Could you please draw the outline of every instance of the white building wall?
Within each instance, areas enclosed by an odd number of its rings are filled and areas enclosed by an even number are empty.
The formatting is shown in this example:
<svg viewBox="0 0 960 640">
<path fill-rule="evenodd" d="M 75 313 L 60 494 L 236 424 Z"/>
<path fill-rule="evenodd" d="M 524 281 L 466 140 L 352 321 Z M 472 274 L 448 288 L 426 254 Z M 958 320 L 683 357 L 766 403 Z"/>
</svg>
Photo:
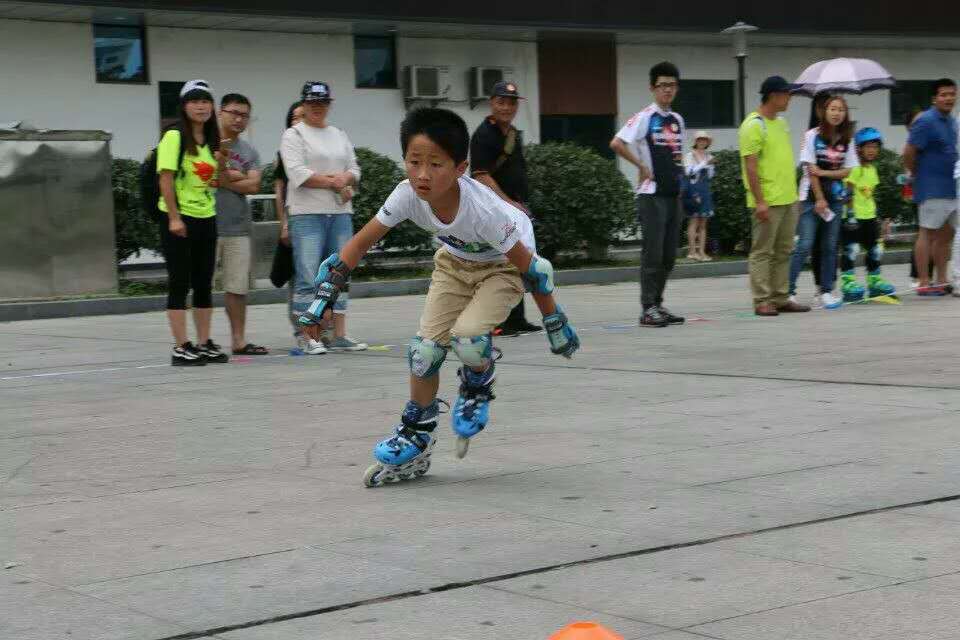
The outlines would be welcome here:
<svg viewBox="0 0 960 640">
<path fill-rule="evenodd" d="M 0 122 L 23 120 L 44 128 L 101 129 L 113 132 L 113 156 L 141 159 L 157 141 L 159 117 L 158 81 L 209 80 L 218 96 L 235 90 L 248 96 L 255 107 L 248 137 L 266 161 L 275 155 L 288 105 L 298 97 L 303 81 L 324 80 L 331 84 L 336 100 L 329 120 L 346 131 L 356 146 L 365 146 L 400 160 L 398 129 L 405 112 L 401 89 L 355 89 L 352 36 L 164 28 L 148 28 L 147 51 L 149 85 L 95 83 L 92 26 L 85 24 L 0 20 Z M 536 57 L 536 43 L 400 38 L 397 44 L 398 66 L 412 64 L 449 65 L 453 99 L 467 100 L 466 75 L 471 66 L 508 66 L 514 69 L 514 79 L 530 98 L 522 107 L 517 124 L 532 142 L 539 138 Z M 472 110 L 464 103 L 440 104 L 461 113 L 472 130 L 486 114 L 485 104 Z"/>
<path fill-rule="evenodd" d="M 149 28 L 146 38 L 150 85 L 100 84 L 95 82 L 92 26 L 87 24 L 0 20 L 0 122 L 24 120 L 46 128 L 102 129 L 114 132 L 113 151 L 116 157 L 140 158 L 157 142 L 159 114 L 158 81 L 180 81 L 201 77 L 211 82 L 219 96 L 228 91 L 244 92 L 255 103 L 249 138 L 266 160 L 274 156 L 286 111 L 305 80 L 323 79 L 331 83 L 337 99 L 330 120 L 345 130 L 357 146 L 366 146 L 399 160 L 398 125 L 405 111 L 401 89 L 355 89 L 352 36 L 169 28 Z M 442 105 L 459 112 L 473 129 L 487 112 L 484 105 L 469 109 L 466 75 L 470 66 L 512 66 L 515 80 L 529 100 L 523 101 L 517 123 L 531 143 L 540 140 L 536 43 L 461 39 L 397 38 L 398 65 L 429 64 L 449 66 L 453 102 Z M 760 81 L 776 72 L 792 80 L 811 62 L 840 55 L 874 58 L 900 79 L 927 79 L 943 76 L 960 78 L 960 58 L 956 51 L 943 49 L 904 49 L 897 38 L 889 38 L 890 47 L 834 48 L 752 46 L 747 65 L 747 110 L 756 106 Z M 677 63 L 686 79 L 736 79 L 736 65 L 727 46 L 618 45 L 618 125 L 650 102 L 648 67 L 665 58 Z M 900 149 L 905 139 L 904 127 L 889 125 L 889 101 L 886 91 L 849 98 L 856 120 L 880 128 L 891 148 Z M 809 99 L 797 97 L 787 113 L 797 146 L 809 116 Z M 737 142 L 735 128 L 714 130 L 716 148 L 733 148 Z"/>
<path fill-rule="evenodd" d="M 832 48 L 751 46 L 746 66 L 746 112 L 754 110 L 759 103 L 759 86 L 769 75 L 781 75 L 792 81 L 808 66 L 820 60 L 838 57 L 870 58 L 880 63 L 896 78 L 902 80 L 919 80 L 943 77 L 960 78 L 960 52 L 940 49 L 901 49 L 896 39 L 890 38 L 890 48 Z M 683 79 L 719 79 L 736 80 L 737 68 L 730 47 L 658 46 L 618 45 L 619 127 L 636 112 L 653 102 L 649 87 L 648 69 L 659 61 L 669 60 L 679 67 Z M 874 126 L 882 132 L 887 146 L 899 152 L 906 140 L 905 127 L 890 124 L 889 95 L 885 90 L 858 96 L 847 96 L 853 118 L 858 121 L 858 126 Z M 794 98 L 786 115 L 793 134 L 795 150 L 799 154 L 799 145 L 809 120 L 811 99 L 799 96 Z M 734 128 L 713 129 L 714 149 L 737 148 L 737 132 Z M 633 180 L 636 172 L 621 160 L 621 167 Z"/>
</svg>

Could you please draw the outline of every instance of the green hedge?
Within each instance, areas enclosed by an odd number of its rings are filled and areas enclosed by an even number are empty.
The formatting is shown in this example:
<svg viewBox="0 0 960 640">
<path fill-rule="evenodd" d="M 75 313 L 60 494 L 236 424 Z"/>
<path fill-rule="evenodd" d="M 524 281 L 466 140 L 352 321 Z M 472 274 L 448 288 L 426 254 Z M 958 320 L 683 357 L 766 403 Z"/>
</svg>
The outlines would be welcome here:
<svg viewBox="0 0 960 640">
<path fill-rule="evenodd" d="M 407 178 L 398 164 L 388 157 L 365 148 L 357 148 L 356 152 L 361 171 L 361 180 L 354 199 L 354 229 L 358 230 L 376 215 L 386 199 L 400 182 Z M 397 249 L 423 251 L 430 250 L 433 246 L 432 236 L 409 221 L 404 221 L 392 229 L 377 246 L 383 249 Z"/>
<path fill-rule="evenodd" d="M 721 254 L 730 254 L 747 249 L 751 232 L 751 213 L 746 204 L 746 195 L 742 180 L 739 152 L 734 150 L 722 150 L 714 153 L 715 161 L 715 176 L 712 182 L 715 215 L 708 223 L 708 238 L 716 240 Z"/>
<path fill-rule="evenodd" d="M 158 251 L 160 243 L 157 224 L 141 207 L 139 188 L 139 180 L 140 162 L 128 159 L 113 159 L 112 164 L 112 183 L 114 207 L 116 250 L 117 261 L 121 262 L 145 249 Z"/>
<path fill-rule="evenodd" d="M 530 205 L 536 219 L 538 248 L 543 255 L 553 259 L 558 250 L 585 252 L 604 247 L 619 236 L 635 233 L 634 200 L 631 185 L 614 163 L 589 149 L 568 143 L 546 143 L 526 147 L 531 194 Z M 731 150 L 716 151 L 716 175 L 712 183 L 716 213 L 709 226 L 709 239 L 717 241 L 721 253 L 728 254 L 748 249 L 751 229 L 751 215 L 746 205 L 738 152 Z M 155 223 L 141 210 L 138 185 L 139 161 L 116 158 L 113 162 L 113 188 L 118 262 L 144 249 L 159 250 L 159 240 Z M 388 157 L 360 147 L 356 152 L 363 176 L 354 201 L 354 225 L 357 230 L 375 215 L 386 198 L 404 177 L 402 169 Z M 885 149 L 877 163 L 881 181 L 876 193 L 879 212 L 904 222 L 913 220 L 912 206 L 902 200 L 895 179 L 903 170 L 901 160 L 895 152 Z M 380 244 L 380 248 L 427 252 L 433 247 L 430 235 L 405 221 L 388 234 Z M 263 170 L 262 193 L 273 193 L 273 163 Z"/>
<path fill-rule="evenodd" d="M 889 149 L 883 149 L 876 163 L 879 176 L 879 184 L 874 193 L 878 214 L 882 217 L 892 217 L 896 222 L 901 223 L 915 222 L 914 209 L 912 204 L 903 200 L 901 193 L 901 186 L 896 183 L 896 177 L 904 172 L 902 158 L 895 152 Z"/>
<path fill-rule="evenodd" d="M 531 145 L 525 149 L 530 187 L 530 208 L 537 222 L 536 226 L 538 251 L 550 260 L 554 259 L 558 250 L 592 252 L 598 248 L 605 249 L 617 235 L 635 232 L 634 198 L 631 185 L 613 161 L 602 157 L 593 150 L 570 143 L 550 143 Z"/>
</svg>

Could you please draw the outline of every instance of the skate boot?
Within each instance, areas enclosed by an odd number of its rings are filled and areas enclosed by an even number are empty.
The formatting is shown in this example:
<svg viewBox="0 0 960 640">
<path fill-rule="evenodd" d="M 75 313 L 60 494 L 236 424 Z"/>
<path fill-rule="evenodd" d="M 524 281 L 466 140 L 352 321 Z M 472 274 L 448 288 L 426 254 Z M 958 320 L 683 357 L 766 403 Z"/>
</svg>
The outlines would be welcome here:
<svg viewBox="0 0 960 640">
<path fill-rule="evenodd" d="M 841 276 L 841 290 L 843 294 L 843 298 L 844 302 L 856 302 L 861 301 L 864 297 L 865 291 L 863 287 L 857 282 L 854 270 L 850 270 L 844 272 Z"/>
<path fill-rule="evenodd" d="M 881 276 L 879 270 L 867 274 L 867 281 L 869 297 L 890 296 L 894 295 L 896 291 L 895 287 Z"/>
<path fill-rule="evenodd" d="M 485 372 L 478 373 L 465 366 L 461 367 L 458 372 L 461 382 L 458 398 L 454 406 L 452 414 L 452 427 L 457 436 L 456 449 L 456 456 L 462 459 L 467 453 L 469 447 L 470 439 L 484 429 L 489 419 L 489 402 L 495 398 L 492 392 L 492 387 L 495 377 L 495 364 L 491 361 Z"/>
<path fill-rule="evenodd" d="M 407 404 L 401 417 L 401 423 L 397 426 L 395 435 L 380 442 L 374 448 L 374 457 L 376 462 L 367 469 L 364 476 L 364 484 L 368 487 L 375 487 L 390 483 L 413 479 L 424 475 L 430 467 L 430 458 L 437 439 L 432 434 L 437 425 L 437 418 L 440 413 L 440 400 L 435 400 L 426 408 L 421 407 L 411 400 Z"/>
</svg>

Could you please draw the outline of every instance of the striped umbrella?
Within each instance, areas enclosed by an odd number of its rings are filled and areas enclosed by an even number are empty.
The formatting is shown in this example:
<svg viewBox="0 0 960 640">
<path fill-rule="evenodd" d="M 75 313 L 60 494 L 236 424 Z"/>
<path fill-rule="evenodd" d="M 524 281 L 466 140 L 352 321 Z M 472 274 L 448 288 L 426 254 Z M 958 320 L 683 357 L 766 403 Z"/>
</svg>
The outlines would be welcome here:
<svg viewBox="0 0 960 640">
<path fill-rule="evenodd" d="M 793 93 L 812 97 L 820 93 L 846 93 L 859 94 L 876 90 L 893 88 L 896 82 L 889 72 L 876 62 L 868 59 L 856 58 L 836 58 L 818 62 L 808 67 L 796 80 Z"/>
</svg>

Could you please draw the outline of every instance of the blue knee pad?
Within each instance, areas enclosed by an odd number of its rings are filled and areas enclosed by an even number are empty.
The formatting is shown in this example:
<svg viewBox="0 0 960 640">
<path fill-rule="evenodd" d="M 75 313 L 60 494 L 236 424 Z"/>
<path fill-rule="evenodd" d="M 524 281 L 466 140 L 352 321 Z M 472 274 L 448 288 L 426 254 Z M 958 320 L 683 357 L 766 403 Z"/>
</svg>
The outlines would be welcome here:
<svg viewBox="0 0 960 640">
<path fill-rule="evenodd" d="M 469 367 L 484 367 L 491 361 L 492 351 L 492 336 L 488 335 L 469 337 L 453 337 L 451 340 L 453 349 L 463 364 Z"/>
<path fill-rule="evenodd" d="M 419 378 L 430 378 L 438 373 L 447 355 L 449 349 L 431 340 L 427 340 L 419 336 L 412 338 L 408 346 L 408 364 L 413 375 Z"/>
<path fill-rule="evenodd" d="M 881 262 L 884 251 L 883 245 L 877 241 L 869 252 L 869 257 L 873 260 L 877 262 Z"/>
<path fill-rule="evenodd" d="M 860 247 L 859 243 L 854 242 L 847 244 L 846 249 L 846 256 L 851 262 L 855 262 L 860 251 Z"/>
</svg>

